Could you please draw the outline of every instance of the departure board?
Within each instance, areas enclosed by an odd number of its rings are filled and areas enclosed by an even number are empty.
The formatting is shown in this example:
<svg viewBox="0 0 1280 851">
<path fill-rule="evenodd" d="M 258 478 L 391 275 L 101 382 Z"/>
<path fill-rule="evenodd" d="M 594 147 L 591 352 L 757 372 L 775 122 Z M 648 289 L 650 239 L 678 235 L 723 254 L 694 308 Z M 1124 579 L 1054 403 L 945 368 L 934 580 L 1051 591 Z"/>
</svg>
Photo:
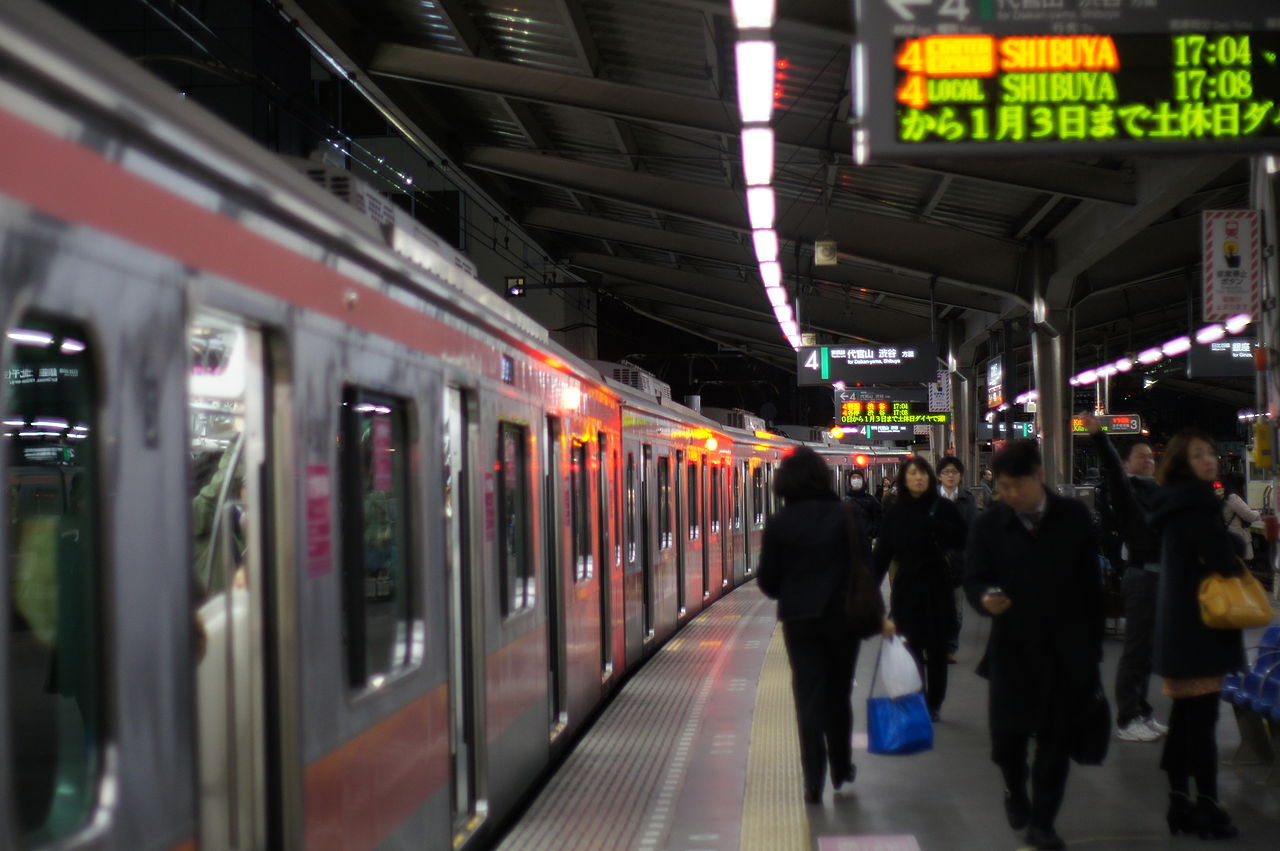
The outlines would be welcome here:
<svg viewBox="0 0 1280 851">
<path fill-rule="evenodd" d="M 929 156 L 1004 152 L 1082 155 L 1086 150 L 1126 153 L 1274 150 L 1280 145 L 1280 4 L 1228 0 L 1192 4 L 1187 0 L 983 0 L 862 0 L 859 22 L 862 83 L 860 107 L 871 155 Z"/>
<path fill-rule="evenodd" d="M 841 403 L 837 411 L 837 421 L 841 426 L 858 425 L 887 424 L 918 425 L 945 424 L 950 419 L 946 412 L 930 412 L 927 404 L 898 401 L 865 402 L 859 401 L 847 401 Z"/>
</svg>

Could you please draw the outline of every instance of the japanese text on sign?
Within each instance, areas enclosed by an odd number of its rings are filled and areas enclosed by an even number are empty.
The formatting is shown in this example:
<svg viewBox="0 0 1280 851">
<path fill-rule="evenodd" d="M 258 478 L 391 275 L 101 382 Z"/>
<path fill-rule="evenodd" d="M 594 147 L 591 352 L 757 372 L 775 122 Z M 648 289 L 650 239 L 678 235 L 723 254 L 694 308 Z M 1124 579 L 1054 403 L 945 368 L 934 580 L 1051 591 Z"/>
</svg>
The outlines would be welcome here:
<svg viewBox="0 0 1280 851">
<path fill-rule="evenodd" d="M 1246 314 L 1256 318 L 1260 314 L 1262 285 L 1261 274 L 1262 257 L 1259 212 L 1251 210 L 1230 210 L 1226 211 L 1205 211 L 1202 215 L 1203 318 L 1208 322 L 1222 321 L 1239 314 Z"/>
<path fill-rule="evenodd" d="M 842 403 L 838 412 L 838 420 L 841 425 L 892 424 L 939 424 L 948 422 L 948 414 L 944 412 L 929 412 L 926 407 L 906 402 L 870 402 L 850 401 Z"/>
<path fill-rule="evenodd" d="M 1133 414 L 1113 414 L 1111 415 L 1098 415 L 1097 418 L 1102 430 L 1111 434 L 1140 434 L 1142 429 L 1140 416 Z M 1072 434 L 1082 434 L 1087 433 L 1087 429 L 1082 418 L 1073 417 L 1071 421 Z"/>
</svg>

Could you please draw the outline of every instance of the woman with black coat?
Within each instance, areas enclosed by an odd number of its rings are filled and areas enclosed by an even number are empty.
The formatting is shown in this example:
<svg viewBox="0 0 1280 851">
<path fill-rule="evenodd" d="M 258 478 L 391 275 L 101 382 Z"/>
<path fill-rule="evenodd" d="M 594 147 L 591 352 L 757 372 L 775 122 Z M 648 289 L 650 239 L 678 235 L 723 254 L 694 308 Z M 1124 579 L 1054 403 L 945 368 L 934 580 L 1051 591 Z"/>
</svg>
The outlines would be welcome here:
<svg viewBox="0 0 1280 851">
<path fill-rule="evenodd" d="M 1153 669 L 1164 678 L 1163 692 L 1174 700 L 1161 765 L 1169 779 L 1170 801 L 1167 819 L 1171 833 L 1197 833 L 1203 838 L 1228 838 L 1239 832 L 1218 801 L 1216 727 L 1224 674 L 1244 668 L 1245 660 L 1241 630 L 1210 629 L 1202 622 L 1198 599 L 1199 584 L 1211 572 L 1233 575 L 1239 571 L 1236 545 L 1222 520 L 1222 504 L 1212 489 L 1219 463 L 1212 440 L 1200 431 L 1184 430 L 1171 440 L 1157 476 L 1163 486 L 1154 496 L 1150 518 L 1163 543 L 1158 586 Z M 1189 790 L 1192 777 L 1198 794 L 1193 805 Z"/>
<path fill-rule="evenodd" d="M 845 606 L 852 570 L 867 568 L 854 562 L 864 550 L 863 536 L 855 515 L 843 505 L 832 488 L 829 467 L 813 450 L 800 446 L 784 458 L 774 478 L 774 490 L 785 506 L 770 518 L 764 530 L 758 584 L 765 595 L 778 600 L 777 611 L 792 672 L 792 687 L 801 742 L 801 762 L 807 803 L 820 803 L 828 765 L 835 790 L 854 780 L 855 767 L 852 761 L 852 684 L 860 642 L 852 633 Z"/>
<path fill-rule="evenodd" d="M 948 642 L 956 624 L 956 611 L 947 553 L 964 545 L 966 532 L 961 516 L 954 503 L 940 496 L 937 478 L 926 459 L 915 457 L 901 466 L 897 480 L 897 500 L 886 510 L 873 556 L 873 578 L 880 583 L 894 561 L 898 565 L 891 581 L 890 618 L 921 668 L 926 700 L 932 717 L 937 720 L 947 689 Z"/>
</svg>

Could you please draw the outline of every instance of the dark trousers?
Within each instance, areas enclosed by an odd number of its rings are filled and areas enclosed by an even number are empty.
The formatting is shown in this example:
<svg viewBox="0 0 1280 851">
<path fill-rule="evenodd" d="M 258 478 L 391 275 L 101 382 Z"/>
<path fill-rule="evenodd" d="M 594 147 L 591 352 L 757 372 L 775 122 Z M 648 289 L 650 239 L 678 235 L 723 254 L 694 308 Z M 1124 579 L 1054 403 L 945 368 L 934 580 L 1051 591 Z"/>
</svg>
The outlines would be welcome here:
<svg viewBox="0 0 1280 851">
<path fill-rule="evenodd" d="M 907 648 L 920 668 L 926 702 L 930 712 L 938 712 L 945 700 L 948 682 L 947 639 L 943 637 L 923 645 L 909 634 L 903 633 Z"/>
<path fill-rule="evenodd" d="M 1147 700 L 1148 684 L 1152 671 L 1154 628 L 1158 574 L 1138 567 L 1127 567 L 1122 579 L 1122 589 L 1126 622 L 1123 652 L 1118 665 L 1115 683 L 1115 693 L 1118 725 L 1123 727 L 1136 718 L 1144 718 L 1152 715 L 1152 708 Z"/>
<path fill-rule="evenodd" d="M 966 604 L 966 600 L 962 589 L 955 589 L 954 594 L 955 601 L 956 621 L 947 643 L 947 652 L 954 655 L 958 650 L 959 646 L 959 637 L 963 620 L 963 614 Z"/>
<path fill-rule="evenodd" d="M 992 688 L 989 715 L 993 750 L 992 759 L 1000 767 L 1006 786 L 1015 797 L 1025 796 L 1028 776 L 1027 755 L 1029 738 L 1036 738 L 1036 751 L 1030 771 L 1031 787 L 1030 825 L 1046 830 L 1052 828 L 1063 799 L 1069 764 L 1071 717 L 1059 683 L 1051 684 L 1038 719 L 1015 717 L 1002 710 L 996 690 Z"/>
<path fill-rule="evenodd" d="M 828 762 L 834 779 L 846 777 L 852 766 L 852 732 L 853 718 L 851 696 L 854 674 L 860 642 L 848 632 L 839 617 L 783 621 L 783 635 L 792 673 L 792 688 L 798 722 L 802 769 L 806 790 L 822 791 Z"/>
<path fill-rule="evenodd" d="M 1170 716 L 1169 729 L 1162 756 L 1161 767 L 1168 775 L 1171 791 L 1189 794 L 1189 780 L 1194 776 L 1198 794 L 1217 799 L 1217 761 L 1216 728 L 1219 712 L 1220 691 L 1200 696 L 1174 700 Z"/>
</svg>

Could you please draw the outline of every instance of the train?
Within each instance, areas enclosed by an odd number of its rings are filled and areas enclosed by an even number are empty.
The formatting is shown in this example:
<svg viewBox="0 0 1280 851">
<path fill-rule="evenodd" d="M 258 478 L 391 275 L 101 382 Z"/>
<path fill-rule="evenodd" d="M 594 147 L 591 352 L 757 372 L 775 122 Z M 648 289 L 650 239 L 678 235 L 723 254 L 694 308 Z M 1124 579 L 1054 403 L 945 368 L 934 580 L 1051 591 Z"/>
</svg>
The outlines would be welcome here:
<svg viewBox="0 0 1280 851">
<path fill-rule="evenodd" d="M 5 847 L 123 849 L 450 848 L 484 845 L 625 678 L 693 616 L 754 575 L 776 463 L 797 440 L 761 429 L 739 415 L 715 419 L 672 401 L 632 367 L 581 361 L 474 278 L 474 267 L 441 243 L 378 225 L 67 21 L 31 0 L 9 0 L 0 12 L 0 293 L 4 307 L 4 515 L 0 536 L 8 574 L 0 593 L 12 627 L 0 635 L 0 823 Z M 889 476 L 903 453 L 810 440 L 828 459 L 837 483 L 856 465 Z"/>
</svg>

